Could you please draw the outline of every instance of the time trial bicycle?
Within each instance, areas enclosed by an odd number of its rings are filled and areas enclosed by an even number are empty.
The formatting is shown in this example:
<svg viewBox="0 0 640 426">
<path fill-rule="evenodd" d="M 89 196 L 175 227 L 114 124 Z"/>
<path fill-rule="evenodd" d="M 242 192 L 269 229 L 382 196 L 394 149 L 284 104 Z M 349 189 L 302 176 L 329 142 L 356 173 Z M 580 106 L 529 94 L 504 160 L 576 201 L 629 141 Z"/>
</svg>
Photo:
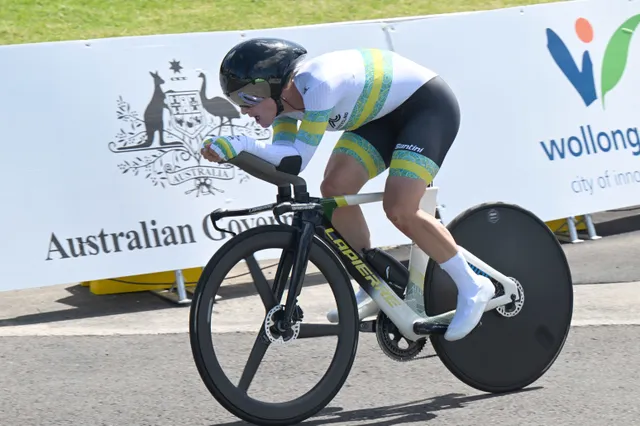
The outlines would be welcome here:
<svg viewBox="0 0 640 426">
<path fill-rule="evenodd" d="M 480 204 L 461 213 L 447 226 L 474 272 L 490 277 L 496 288 L 496 294 L 487 307 L 479 325 L 464 339 L 449 343 L 443 336 L 456 308 L 457 289 L 450 276 L 413 243 L 408 268 L 383 251 L 375 249 L 359 253 L 350 246 L 332 226 L 331 217 L 336 208 L 382 201 L 382 193 L 375 193 L 322 198 L 310 197 L 304 179 L 286 170 L 298 170 L 299 157 L 287 157 L 277 167 L 245 151 L 229 162 L 255 177 L 278 186 L 277 202 L 257 207 L 232 211 L 217 209 L 209 215 L 214 227 L 221 232 L 231 232 L 219 228 L 215 222 L 223 218 L 272 211 L 279 224 L 258 226 L 235 235 L 214 254 L 204 269 L 195 289 L 190 314 L 190 342 L 196 366 L 202 380 L 215 399 L 229 412 L 250 423 L 261 425 L 294 425 L 316 414 L 332 400 L 342 387 L 353 365 L 360 332 L 374 332 L 384 353 L 400 362 L 415 358 L 428 338 L 440 360 L 453 375 L 469 386 L 484 392 L 498 393 L 514 391 L 532 384 L 548 370 L 561 352 L 569 332 L 573 310 L 573 289 L 570 268 L 559 242 L 547 225 L 530 211 L 516 205 L 498 202 Z M 244 260 L 255 280 L 259 267 L 253 253 L 266 249 L 283 249 L 272 286 L 263 278 L 253 282 L 264 306 L 264 319 L 245 368 L 237 384 L 233 384 L 224 373 L 213 346 L 211 328 L 215 297 L 227 274 L 233 266 Z M 281 403 L 268 403 L 248 397 L 247 391 L 268 347 L 273 344 L 285 345 L 296 340 L 330 335 L 338 337 L 338 343 L 328 370 L 313 388 L 299 398 Z M 297 302 L 309 260 L 323 273 L 336 299 L 339 324 L 313 324 L 304 321 L 304 314 Z M 380 310 L 375 320 L 367 321 L 359 317 L 350 277 L 354 279 L 376 303 Z M 435 214 L 438 187 L 426 188 L 421 207 L 428 213 Z M 407 348 L 398 348 L 397 341 L 401 336 L 410 343 Z M 282 214 L 293 214 L 292 224 L 282 223 Z M 285 289 L 289 289 L 286 300 L 282 301 Z"/>
</svg>

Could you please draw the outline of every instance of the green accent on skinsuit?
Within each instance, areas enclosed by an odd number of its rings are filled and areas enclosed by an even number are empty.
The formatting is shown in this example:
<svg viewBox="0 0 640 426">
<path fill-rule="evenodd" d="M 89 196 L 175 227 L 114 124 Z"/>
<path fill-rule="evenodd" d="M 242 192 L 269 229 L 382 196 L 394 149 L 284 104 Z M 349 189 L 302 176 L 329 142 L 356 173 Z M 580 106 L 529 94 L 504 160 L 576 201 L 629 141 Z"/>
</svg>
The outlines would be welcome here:
<svg viewBox="0 0 640 426">
<path fill-rule="evenodd" d="M 385 163 L 377 150 L 364 138 L 354 133 L 348 132 L 344 132 L 342 136 L 334 148 L 333 153 L 341 153 L 346 154 L 356 159 L 365 169 L 368 173 L 370 179 L 374 178 L 386 169 Z"/>
<path fill-rule="evenodd" d="M 332 109 L 328 109 L 323 111 L 306 111 L 297 134 L 297 139 L 306 144 L 313 146 L 318 146 L 326 130 Z"/>
<path fill-rule="evenodd" d="M 344 128 L 347 130 L 353 130 L 362 126 L 375 118 L 382 108 L 388 96 L 393 80 L 393 64 L 391 52 L 374 49 L 365 49 L 360 51 L 364 61 L 365 69 L 365 83 L 362 91 L 353 109 L 350 117 Z"/>
<path fill-rule="evenodd" d="M 213 140 L 212 145 L 216 147 L 220 150 L 224 160 L 228 160 L 233 158 L 237 155 L 235 150 L 232 144 L 224 137 L 218 137 L 214 142 Z"/>
<path fill-rule="evenodd" d="M 293 143 L 295 140 L 297 132 L 297 120 L 290 117 L 277 117 L 272 124 L 273 128 L 273 143 L 277 144 L 279 143 L 288 142 Z"/>
<path fill-rule="evenodd" d="M 420 154 L 411 151 L 401 150 L 394 151 L 390 165 L 389 176 L 398 176 L 416 179 L 421 179 L 428 184 L 433 180 L 440 168 L 430 159 Z"/>
</svg>

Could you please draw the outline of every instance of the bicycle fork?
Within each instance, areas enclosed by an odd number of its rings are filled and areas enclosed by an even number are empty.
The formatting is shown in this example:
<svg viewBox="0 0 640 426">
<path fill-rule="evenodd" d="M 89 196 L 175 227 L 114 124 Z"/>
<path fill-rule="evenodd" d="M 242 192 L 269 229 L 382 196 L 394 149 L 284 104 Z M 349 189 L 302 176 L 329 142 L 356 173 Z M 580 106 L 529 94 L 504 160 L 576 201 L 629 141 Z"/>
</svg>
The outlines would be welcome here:
<svg viewBox="0 0 640 426">
<path fill-rule="evenodd" d="M 294 217 L 293 225 L 297 230 L 294 242 L 292 242 L 294 247 L 297 247 L 293 261 L 291 277 L 289 288 L 284 310 L 283 326 L 289 327 L 293 324 L 296 304 L 302 288 L 316 227 L 320 224 L 320 218 L 316 210 L 298 212 Z"/>
</svg>

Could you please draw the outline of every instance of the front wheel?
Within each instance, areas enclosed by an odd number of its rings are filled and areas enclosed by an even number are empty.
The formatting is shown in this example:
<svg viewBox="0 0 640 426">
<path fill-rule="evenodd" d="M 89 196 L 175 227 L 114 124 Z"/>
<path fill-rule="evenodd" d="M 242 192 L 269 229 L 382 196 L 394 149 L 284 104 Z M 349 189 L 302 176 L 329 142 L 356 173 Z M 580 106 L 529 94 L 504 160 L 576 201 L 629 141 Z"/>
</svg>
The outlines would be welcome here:
<svg viewBox="0 0 640 426">
<path fill-rule="evenodd" d="M 298 306 L 301 319 L 287 332 L 278 331 L 276 326 L 271 326 L 279 313 L 277 305 L 284 304 L 284 294 L 296 249 L 296 229 L 286 225 L 268 225 L 254 228 L 239 234 L 221 247 L 207 264 L 195 289 L 190 315 L 190 337 L 192 352 L 200 377 L 215 399 L 232 414 L 252 424 L 265 425 L 287 425 L 296 424 L 315 414 L 331 401 L 343 385 L 351 369 L 356 353 L 359 331 L 356 301 L 348 276 L 333 251 L 318 237 L 314 236 L 308 262 L 314 265 L 324 277 L 336 302 L 340 320 L 338 324 L 307 323 L 304 317 L 304 305 Z M 247 264 L 253 283 L 264 305 L 259 314 L 264 320 L 257 331 L 254 345 L 238 383 L 233 383 L 227 376 L 219 361 L 220 355 L 214 348 L 211 327 L 215 312 L 213 301 L 223 281 L 232 267 L 244 260 Z M 248 392 L 254 376 L 272 342 L 287 345 L 299 340 L 325 336 L 337 336 L 337 345 L 327 371 L 309 391 L 295 399 L 284 402 L 267 402 L 254 399 Z M 260 250 L 282 249 L 283 253 L 273 283 L 267 281 L 253 255 Z M 282 371 L 269 379 L 270 384 L 289 397 L 294 389 L 280 390 L 279 376 L 295 376 L 296 365 L 306 362 L 303 358 L 288 362 L 289 366 L 275 367 Z M 290 356 L 270 360 L 270 364 L 286 362 Z M 223 298 L 216 306 L 226 303 Z"/>
<path fill-rule="evenodd" d="M 573 309 L 573 288 L 570 270 L 564 251 L 555 236 L 545 223 L 530 212 L 518 206 L 502 203 L 487 203 L 472 208 L 462 213 L 449 224 L 448 228 L 457 244 L 517 283 L 521 298 L 509 308 L 501 307 L 484 313 L 480 326 L 463 339 L 452 342 L 446 341 L 442 335 L 434 335 L 430 337 L 435 351 L 443 363 L 458 379 L 478 390 L 495 393 L 514 391 L 527 386 L 542 376 L 552 365 L 561 351 L 570 329 Z M 457 289 L 451 278 L 431 259 L 426 270 L 424 297 L 426 313 L 431 316 L 456 309 Z M 496 280 L 492 280 L 500 295 L 501 286 Z"/>
</svg>

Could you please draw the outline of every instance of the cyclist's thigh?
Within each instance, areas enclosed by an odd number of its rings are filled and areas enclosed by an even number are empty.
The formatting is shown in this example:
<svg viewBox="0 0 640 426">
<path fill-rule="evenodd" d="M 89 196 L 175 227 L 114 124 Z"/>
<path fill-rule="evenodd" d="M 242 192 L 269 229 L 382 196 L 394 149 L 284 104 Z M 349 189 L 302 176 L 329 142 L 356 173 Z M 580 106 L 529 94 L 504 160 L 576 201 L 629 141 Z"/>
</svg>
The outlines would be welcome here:
<svg viewBox="0 0 640 426">
<path fill-rule="evenodd" d="M 395 136 L 391 127 L 383 118 L 366 124 L 358 129 L 344 132 L 334 148 L 327 169 L 326 175 L 343 172 L 360 176 L 364 181 L 362 185 L 382 173 L 390 164 Z"/>
<path fill-rule="evenodd" d="M 424 85 L 416 94 L 414 107 L 409 119 L 404 122 L 398 134 L 390 163 L 389 177 L 399 176 L 422 180 L 426 185 L 430 185 L 443 163 L 445 158 L 457 135 L 460 123 L 460 114 L 458 104 L 454 95 L 444 81 L 439 76 Z"/>
</svg>

